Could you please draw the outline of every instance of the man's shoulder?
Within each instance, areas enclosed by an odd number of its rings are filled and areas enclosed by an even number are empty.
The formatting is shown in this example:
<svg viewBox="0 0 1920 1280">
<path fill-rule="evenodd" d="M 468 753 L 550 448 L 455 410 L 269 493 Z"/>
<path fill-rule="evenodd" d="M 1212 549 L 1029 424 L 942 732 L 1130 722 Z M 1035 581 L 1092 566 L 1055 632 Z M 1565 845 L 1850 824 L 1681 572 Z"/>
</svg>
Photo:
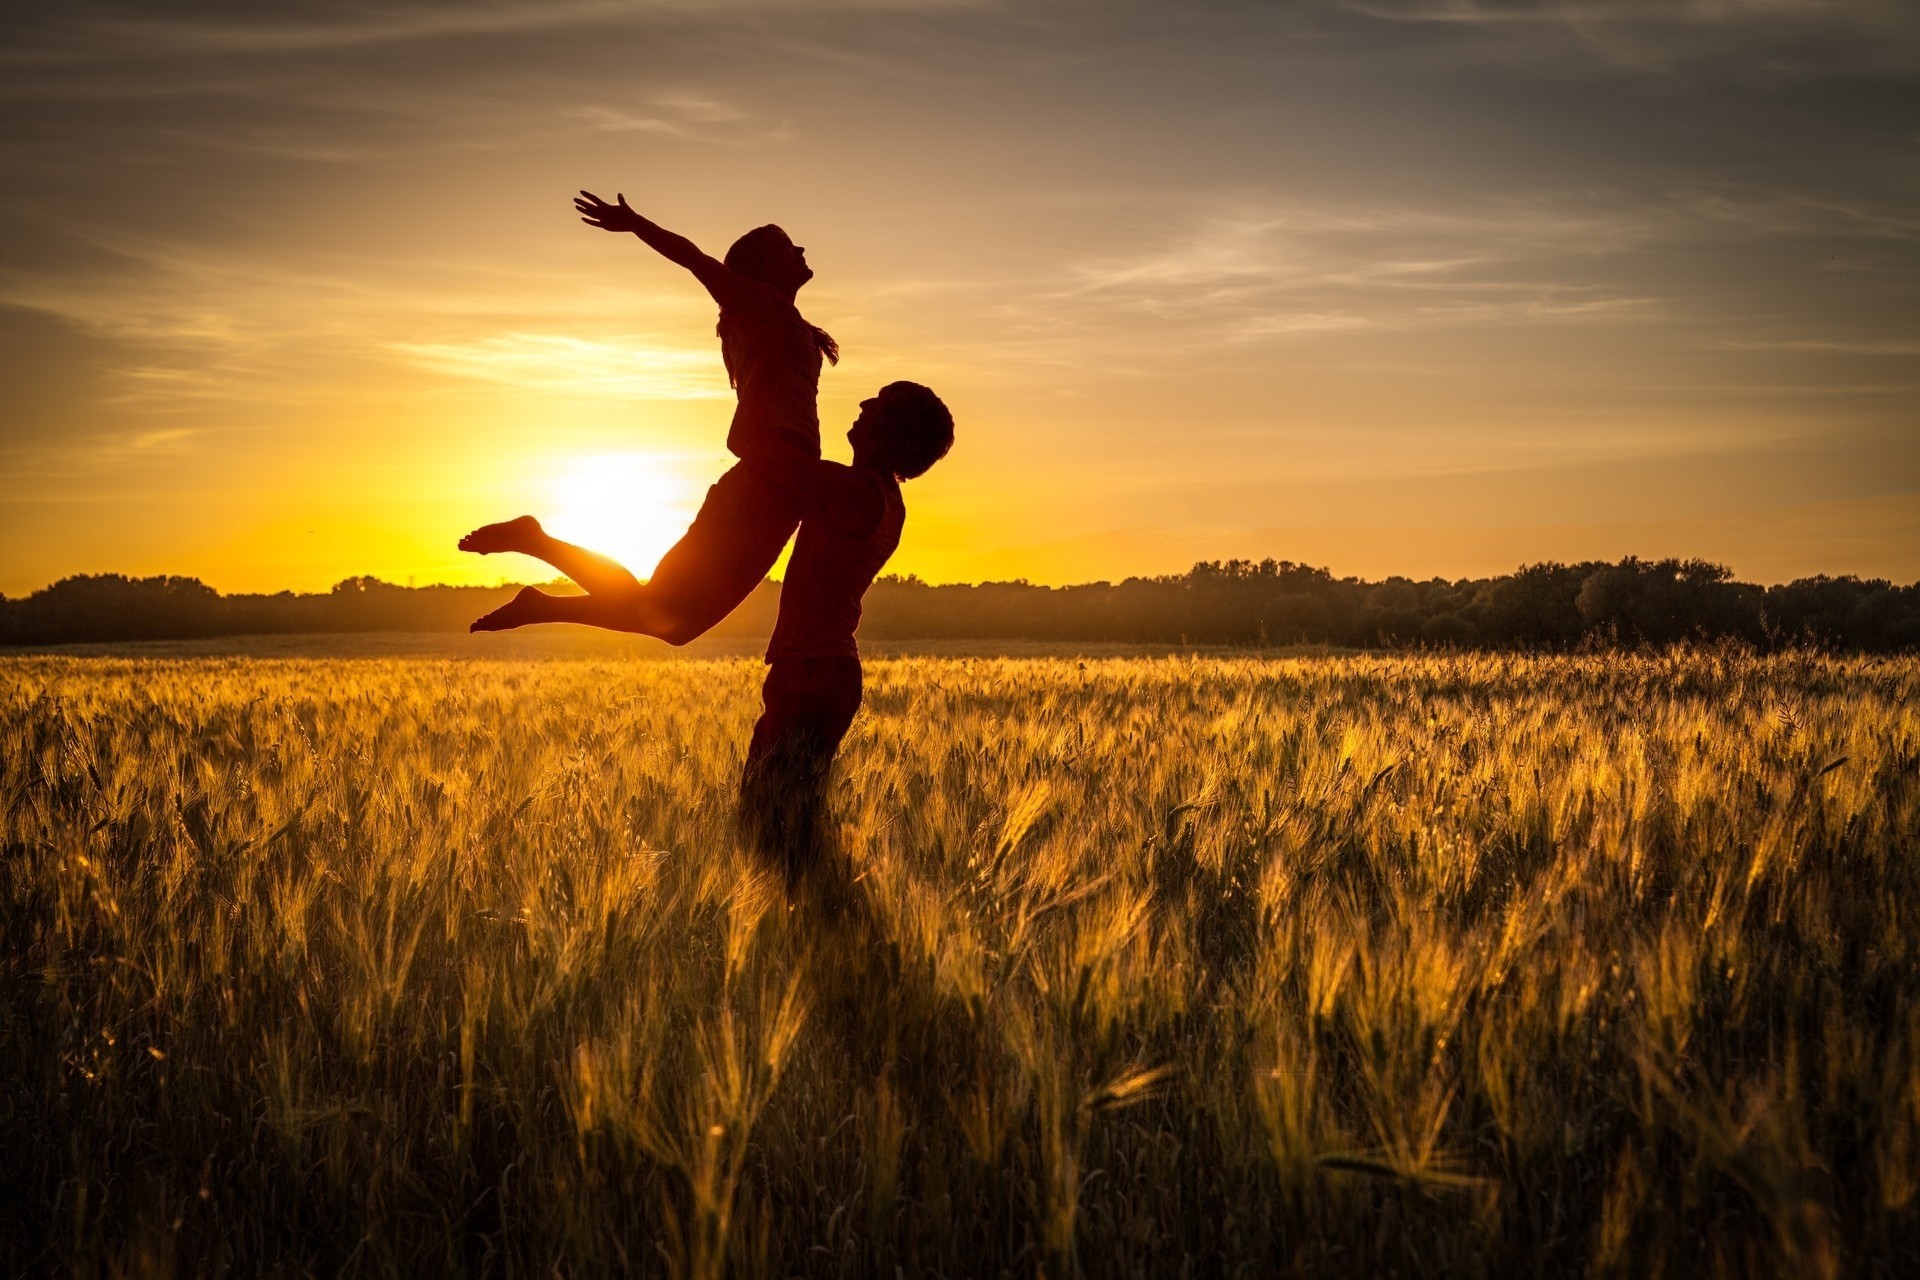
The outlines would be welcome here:
<svg viewBox="0 0 1920 1280">
<path fill-rule="evenodd" d="M 812 462 L 806 507 L 807 518 L 821 522 L 843 536 L 864 537 L 872 532 L 898 500 L 898 489 L 892 478 L 867 468 L 821 459 Z"/>
</svg>

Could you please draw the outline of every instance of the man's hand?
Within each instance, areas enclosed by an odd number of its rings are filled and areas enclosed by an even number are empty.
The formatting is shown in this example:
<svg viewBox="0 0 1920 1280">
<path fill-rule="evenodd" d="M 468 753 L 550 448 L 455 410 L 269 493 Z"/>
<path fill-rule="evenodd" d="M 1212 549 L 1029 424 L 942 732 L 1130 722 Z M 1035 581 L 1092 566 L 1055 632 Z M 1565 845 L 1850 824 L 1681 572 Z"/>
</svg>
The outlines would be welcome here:
<svg viewBox="0 0 1920 1280">
<path fill-rule="evenodd" d="M 627 204 L 623 194 L 617 194 L 617 204 L 609 204 L 592 193 L 582 190 L 573 202 L 583 222 L 608 231 L 622 233 L 639 232 L 645 223 L 644 219 Z"/>
</svg>

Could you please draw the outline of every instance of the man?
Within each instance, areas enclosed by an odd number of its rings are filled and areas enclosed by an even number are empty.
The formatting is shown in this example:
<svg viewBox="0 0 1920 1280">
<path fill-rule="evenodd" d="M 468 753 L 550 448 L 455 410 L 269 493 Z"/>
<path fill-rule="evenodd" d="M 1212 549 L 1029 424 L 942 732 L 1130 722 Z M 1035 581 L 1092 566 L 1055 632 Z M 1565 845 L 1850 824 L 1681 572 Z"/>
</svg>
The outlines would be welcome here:
<svg viewBox="0 0 1920 1280">
<path fill-rule="evenodd" d="M 820 891 L 827 782 L 834 756 L 862 701 L 862 673 L 855 636 L 865 592 L 898 545 L 906 515 L 899 482 L 920 476 L 950 450 L 954 422 L 945 405 L 926 386 L 896 381 L 865 402 L 847 436 L 855 454 L 851 467 L 820 459 L 803 491 L 803 517 L 782 590 L 778 619 L 767 650 L 768 671 L 763 689 L 764 711 L 755 727 L 741 781 L 741 815 L 744 832 L 755 851 L 781 869 L 791 893 Z"/>
</svg>

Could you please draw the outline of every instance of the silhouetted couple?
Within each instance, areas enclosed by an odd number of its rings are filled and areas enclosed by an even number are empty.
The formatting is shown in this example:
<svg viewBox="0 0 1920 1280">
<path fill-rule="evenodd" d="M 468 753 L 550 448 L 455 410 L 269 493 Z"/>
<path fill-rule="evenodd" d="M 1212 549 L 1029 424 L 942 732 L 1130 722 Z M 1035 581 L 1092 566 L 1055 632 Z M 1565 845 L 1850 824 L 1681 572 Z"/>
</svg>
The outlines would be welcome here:
<svg viewBox="0 0 1920 1280">
<path fill-rule="evenodd" d="M 864 403 L 847 437 L 854 450 L 851 467 L 822 459 L 816 398 L 823 360 L 838 362 L 837 343 L 796 309 L 795 295 L 813 275 L 802 250 L 778 226 L 762 226 L 738 238 L 720 262 L 629 208 L 622 194 L 613 205 L 585 191 L 574 202 L 584 222 L 611 232 L 628 232 L 696 277 L 718 304 L 720 350 L 738 401 L 726 442 L 738 460 L 712 487 L 689 529 L 644 584 L 615 560 L 547 535 L 532 515 L 481 527 L 460 540 L 461 549 L 478 553 L 519 552 L 543 560 L 582 587 L 585 595 L 555 596 L 531 587 L 471 625 L 474 631 L 504 630 L 534 623 L 568 622 L 649 635 L 680 646 L 705 633 L 747 598 L 798 529 L 768 650 L 763 712 L 755 726 L 741 783 L 741 820 L 750 845 L 780 866 L 791 891 L 814 887 L 820 859 L 826 784 L 834 756 L 862 701 L 862 676 L 855 637 L 864 593 L 898 544 L 906 514 L 898 482 L 921 475 L 946 454 L 953 440 L 953 419 L 938 396 L 913 382 L 891 382 Z"/>
</svg>

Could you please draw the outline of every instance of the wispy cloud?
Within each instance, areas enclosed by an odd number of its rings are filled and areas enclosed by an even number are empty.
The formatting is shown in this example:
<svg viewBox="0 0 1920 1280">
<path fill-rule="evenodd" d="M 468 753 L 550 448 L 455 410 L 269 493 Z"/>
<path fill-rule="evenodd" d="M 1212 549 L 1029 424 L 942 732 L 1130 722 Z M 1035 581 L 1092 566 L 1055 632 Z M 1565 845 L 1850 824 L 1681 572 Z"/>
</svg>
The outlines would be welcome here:
<svg viewBox="0 0 1920 1280">
<path fill-rule="evenodd" d="M 1920 356 L 1920 337 L 1910 338 L 1867 339 L 1855 341 L 1828 339 L 1727 339 L 1715 344 L 1725 349 L 1743 351 L 1789 351 L 1822 352 L 1852 355 L 1903 357 Z"/>
<path fill-rule="evenodd" d="M 601 133 L 653 133 L 710 145 L 750 145 L 787 141 L 795 134 L 790 121 L 766 121 L 740 108 L 714 98 L 671 95 L 647 99 L 645 114 L 598 104 L 581 105 L 568 110 L 566 115 L 586 128 Z"/>
<path fill-rule="evenodd" d="M 642 317 L 664 305 L 685 307 L 687 287 L 664 295 L 601 281 L 586 283 L 526 265 L 473 263 L 453 254 L 434 259 L 284 252 L 268 259 L 253 250 L 102 229 L 69 231 L 93 254 L 85 271 L 16 267 L 0 272 L 0 305 L 39 312 L 111 341 L 119 359 L 105 371 L 110 389 L 105 403 L 179 407 L 353 394 L 341 370 L 363 370 L 369 360 L 499 385 L 674 399 L 707 399 L 730 395 L 715 347 L 696 329 L 698 346 L 654 334 L 582 335 L 580 317 Z M 644 276 L 664 289 L 680 283 L 667 275 Z"/>
<path fill-rule="evenodd" d="M 1825 193 L 1761 192 L 1722 188 L 1698 188 L 1675 194 L 1676 213 L 1720 229 L 1759 238 L 1857 237 L 1898 241 L 1920 240 L 1920 217 L 1911 208 L 1876 200 Z"/>
<path fill-rule="evenodd" d="M 103 432 L 74 440 L 14 444 L 0 437 L 0 455 L 10 476 L 19 481 L 60 483 L 123 474 L 167 467 L 198 453 L 208 433 L 198 427 Z M 17 490 L 4 496 L 15 499 L 35 496 Z"/>
<path fill-rule="evenodd" d="M 462 343 L 393 343 L 391 349 L 426 369 L 445 375 L 566 394 L 605 395 L 664 400 L 703 400 L 732 397 L 723 376 L 715 377 L 719 362 L 712 351 L 666 346 L 642 336 L 604 341 L 549 333 L 504 333 Z"/>
<path fill-rule="evenodd" d="M 1523 5 L 1490 0 L 1335 0 L 1334 8 L 1370 21 L 1449 30 L 1479 38 L 1478 45 L 1454 47 L 1454 52 L 1515 59 L 1550 55 L 1644 75 L 1708 69 L 1749 81 L 1920 68 L 1920 12 L 1903 0 L 1543 0 Z"/>
<path fill-rule="evenodd" d="M 574 28 L 643 26 L 652 23 L 720 20 L 839 11 L 922 11 L 971 7 L 969 0 L 492 0 L 486 3 L 462 3 L 457 0 L 417 0 L 372 7 L 293 3 L 238 15 L 228 6 L 175 5 L 164 20 L 82 9 L 64 18 L 41 18 L 38 40 L 0 53 L 0 66 L 68 65 L 104 56 L 150 59 L 193 54 L 247 54 L 329 50 L 475 36 L 493 36 Z"/>
<path fill-rule="evenodd" d="M 194 438 L 200 432 L 191 428 L 168 429 L 139 432 L 118 442 L 118 447 L 130 454 L 148 454 L 181 446 Z"/>
<path fill-rule="evenodd" d="M 1642 322 L 1660 306 L 1659 298 L 1620 282 L 1566 275 L 1569 264 L 1631 253 L 1661 233 L 1655 219 L 1631 209 L 1612 216 L 1579 204 L 1494 202 L 1478 208 L 1378 210 L 1365 214 L 1272 201 L 1259 208 L 1240 195 L 1241 209 L 1224 215 L 1200 213 L 1156 244 L 1071 262 L 1064 285 L 1046 295 L 1050 303 L 1117 309 L 1188 326 L 1187 346 L 1204 346 L 1290 336 L 1507 322 L 1606 319 L 1630 311 Z"/>
</svg>

